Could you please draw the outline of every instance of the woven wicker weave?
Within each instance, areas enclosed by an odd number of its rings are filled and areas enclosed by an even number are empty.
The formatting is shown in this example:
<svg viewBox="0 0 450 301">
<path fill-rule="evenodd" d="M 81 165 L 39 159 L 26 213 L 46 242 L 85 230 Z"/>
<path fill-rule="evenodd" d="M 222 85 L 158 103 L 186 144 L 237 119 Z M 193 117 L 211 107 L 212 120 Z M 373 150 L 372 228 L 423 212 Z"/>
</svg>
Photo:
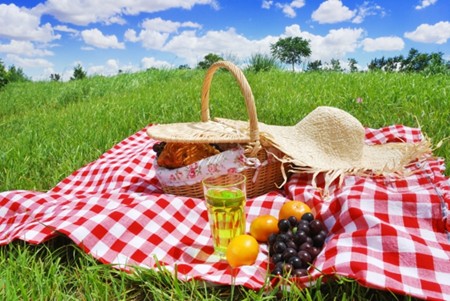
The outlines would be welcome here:
<svg viewBox="0 0 450 301">
<path fill-rule="evenodd" d="M 168 142 L 199 143 L 239 143 L 245 148 L 247 157 L 256 157 L 264 164 L 256 169 L 250 167 L 242 172 L 247 178 L 247 197 L 252 198 L 266 193 L 277 188 L 285 180 L 283 176 L 281 163 L 272 157 L 269 161 L 268 158 L 273 154 L 280 158 L 284 155 L 277 150 L 261 146 L 256 107 L 252 91 L 245 76 L 239 68 L 230 62 L 224 61 L 219 61 L 211 66 L 207 71 L 204 79 L 201 96 L 201 122 L 164 124 L 153 126 L 148 129 L 148 135 L 155 139 Z M 210 118 L 209 98 L 210 88 L 214 73 L 221 68 L 225 68 L 233 75 L 237 82 L 244 97 L 246 107 L 249 119 L 249 131 L 245 133 L 236 130 Z M 203 190 L 201 182 L 192 185 L 178 186 L 163 185 L 164 192 L 176 195 L 203 198 Z M 186 131 L 190 132 L 187 139 Z"/>
</svg>

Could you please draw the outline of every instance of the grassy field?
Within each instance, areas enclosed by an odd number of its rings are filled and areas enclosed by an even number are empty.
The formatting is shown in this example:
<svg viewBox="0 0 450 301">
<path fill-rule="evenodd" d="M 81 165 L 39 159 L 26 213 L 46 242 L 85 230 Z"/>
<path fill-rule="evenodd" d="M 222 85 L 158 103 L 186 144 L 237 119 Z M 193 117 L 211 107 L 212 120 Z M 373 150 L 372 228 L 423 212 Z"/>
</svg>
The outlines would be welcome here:
<svg viewBox="0 0 450 301">
<path fill-rule="evenodd" d="M 86 80 L 69 82 L 33 82 L 7 85 L 0 93 L 0 191 L 20 189 L 46 191 L 77 169 L 94 160 L 117 143 L 151 123 L 161 123 L 200 120 L 200 94 L 204 72 L 197 70 L 152 70 L 135 74 L 123 74 L 113 77 L 93 77 Z M 0 248 L 0 298 L 6 300 L 81 300 L 156 300 L 222 300 L 227 299 L 274 300 L 279 298 L 297 300 L 354 300 L 374 300 L 411 299 L 361 287 L 351 280 L 318 285 L 310 290 L 287 292 L 279 287 L 268 293 L 251 291 L 237 287 L 213 288 L 197 282 L 179 282 L 163 271 L 142 270 L 132 275 L 120 272 L 109 266 L 99 264 L 62 237 L 35 247 L 18 241 Z M 293 125 L 318 105 L 330 105 L 344 109 L 359 119 L 365 126 L 375 128 L 393 124 L 402 124 L 414 127 L 420 126 L 435 144 L 449 135 L 450 113 L 450 76 L 440 75 L 427 77 L 417 74 L 356 73 L 349 74 L 333 73 L 294 74 L 289 72 L 274 71 L 266 73 L 245 73 L 255 97 L 259 120 L 268 123 L 284 125 Z M 217 72 L 214 78 L 211 90 L 211 108 L 213 116 L 246 119 L 247 115 L 240 91 L 233 78 L 227 72 Z M 434 151 L 436 155 L 450 160 L 450 146 L 446 143 Z"/>
</svg>

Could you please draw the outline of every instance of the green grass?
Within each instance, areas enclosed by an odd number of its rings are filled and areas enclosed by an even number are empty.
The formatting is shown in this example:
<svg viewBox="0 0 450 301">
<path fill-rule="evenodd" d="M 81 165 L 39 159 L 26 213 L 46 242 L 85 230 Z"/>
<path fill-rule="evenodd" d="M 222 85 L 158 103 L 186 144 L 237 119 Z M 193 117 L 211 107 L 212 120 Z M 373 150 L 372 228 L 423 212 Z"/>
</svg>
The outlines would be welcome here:
<svg viewBox="0 0 450 301">
<path fill-rule="evenodd" d="M 200 120 L 200 95 L 204 72 L 197 70 L 154 70 L 135 74 L 122 74 L 111 78 L 99 77 L 65 83 L 51 82 L 10 83 L 0 93 L 0 191 L 20 189 L 46 191 L 77 169 L 94 160 L 115 144 L 151 123 L 161 123 Z M 134 274 L 124 273 L 108 265 L 100 264 L 62 237 L 36 247 L 19 241 L 0 248 L 0 298 L 6 300 L 144 300 L 275 300 L 279 299 L 306 300 L 411 300 L 407 297 L 395 296 L 387 292 L 367 289 L 348 279 L 319 283 L 311 289 L 287 291 L 279 286 L 270 291 L 253 291 L 238 287 L 211 287 L 199 282 L 179 282 L 167 271 L 139 270 Z M 272 71 L 264 73 L 245 73 L 255 96 L 259 120 L 268 123 L 284 125 L 293 125 L 318 105 L 332 105 L 350 112 L 366 126 L 374 128 L 394 124 L 402 124 L 415 127 L 419 125 L 435 144 L 449 135 L 450 113 L 450 78 L 444 75 L 426 76 L 419 74 L 352 73 L 317 73 L 295 74 L 288 72 Z M 211 88 L 211 104 L 212 116 L 246 119 L 247 115 L 240 91 L 233 78 L 226 72 L 217 72 Z M 446 159 L 450 159 L 450 146 L 446 143 L 434 153 Z M 363 98 L 363 103 L 357 103 L 356 98 Z"/>
</svg>

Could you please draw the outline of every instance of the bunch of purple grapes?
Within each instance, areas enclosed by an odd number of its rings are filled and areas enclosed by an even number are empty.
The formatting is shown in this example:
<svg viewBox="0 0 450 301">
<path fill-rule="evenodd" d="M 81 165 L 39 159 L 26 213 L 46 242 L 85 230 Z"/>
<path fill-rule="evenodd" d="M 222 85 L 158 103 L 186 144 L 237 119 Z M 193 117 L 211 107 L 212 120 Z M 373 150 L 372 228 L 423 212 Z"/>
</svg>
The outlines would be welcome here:
<svg viewBox="0 0 450 301">
<path fill-rule="evenodd" d="M 270 235 L 268 240 L 269 246 L 269 252 L 270 260 L 274 267 L 271 271 L 272 276 L 295 277 L 299 277 L 307 275 L 307 270 L 312 264 L 314 260 L 323 248 L 328 232 L 324 224 L 319 220 L 314 218 L 313 214 L 309 212 L 303 214 L 300 220 L 292 216 L 287 219 L 282 219 L 278 221 L 278 226 L 279 232 Z"/>
</svg>

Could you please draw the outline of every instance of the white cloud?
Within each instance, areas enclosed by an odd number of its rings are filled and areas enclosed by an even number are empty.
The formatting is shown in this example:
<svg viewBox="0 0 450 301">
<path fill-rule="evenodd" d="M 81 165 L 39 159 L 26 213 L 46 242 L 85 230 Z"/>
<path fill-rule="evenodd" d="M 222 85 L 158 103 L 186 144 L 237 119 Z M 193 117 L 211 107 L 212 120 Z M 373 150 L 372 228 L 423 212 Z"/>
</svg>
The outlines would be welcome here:
<svg viewBox="0 0 450 301">
<path fill-rule="evenodd" d="M 377 51 L 396 51 L 401 50 L 404 48 L 405 44 L 402 38 L 393 36 L 389 36 L 391 37 L 381 37 L 373 39 L 374 38 L 367 38 L 362 41 L 362 43 L 364 51 L 370 52 Z"/>
<path fill-rule="evenodd" d="M 115 75 L 118 73 L 119 69 L 119 64 L 117 60 L 113 59 L 108 59 L 105 65 L 102 65 L 92 66 L 87 69 L 87 73 L 89 74 L 110 76 L 111 75 Z"/>
<path fill-rule="evenodd" d="M 262 3 L 262 8 L 265 9 L 270 9 L 273 4 L 273 1 L 263 0 Z"/>
<path fill-rule="evenodd" d="M 0 52 L 19 55 L 23 56 L 34 57 L 39 56 L 37 57 L 44 56 L 52 56 L 54 53 L 48 50 L 44 49 L 40 49 L 36 48 L 34 44 L 32 42 L 28 41 L 23 41 L 11 40 L 9 44 L 1 44 L 0 42 Z"/>
<path fill-rule="evenodd" d="M 364 1 L 363 4 L 357 7 L 357 12 L 354 18 L 352 19 L 352 23 L 358 24 L 362 23 L 367 16 L 380 15 L 383 17 L 386 15 L 384 8 L 379 5 L 375 4 L 372 4 L 372 3 L 368 1 Z"/>
<path fill-rule="evenodd" d="M 153 31 L 172 33 L 177 31 L 179 28 L 184 27 L 197 28 L 201 28 L 201 25 L 197 23 L 191 22 L 176 22 L 168 20 L 164 20 L 158 17 L 158 18 L 144 20 L 142 24 L 142 27 L 147 30 L 155 30 Z"/>
<path fill-rule="evenodd" d="M 131 42 L 137 42 L 139 41 L 139 37 L 137 37 L 137 32 L 133 29 L 127 29 L 124 35 L 125 40 Z"/>
<path fill-rule="evenodd" d="M 304 6 L 305 5 L 305 1 L 303 0 L 295 0 L 291 2 L 290 6 L 294 8 L 300 8 Z"/>
<path fill-rule="evenodd" d="M 127 64 L 125 65 L 121 64 L 119 60 L 115 59 L 108 59 L 104 64 L 91 66 L 86 69 L 88 75 L 92 75 L 113 76 L 118 74 L 122 72 L 136 72 L 140 70 L 144 70 L 151 67 L 160 68 L 173 68 L 170 64 L 164 61 L 157 60 L 153 58 L 144 57 L 141 61 L 140 66 L 136 66 L 132 64 Z M 70 74 L 71 76 L 73 72 L 71 70 Z M 77 63 L 74 63 L 74 67 Z"/>
<path fill-rule="evenodd" d="M 156 1 L 148 1 L 140 0 L 142 1 L 130 0 L 125 0 L 125 6 L 124 11 L 128 14 L 136 15 L 142 12 L 151 13 L 155 12 L 162 11 L 172 8 L 180 8 L 188 10 L 192 9 L 196 5 L 208 5 L 215 9 L 219 9 L 219 3 L 215 0 L 174 0 L 166 1 L 162 0 Z"/>
<path fill-rule="evenodd" d="M 49 0 L 39 6 L 40 13 L 50 14 L 60 21 L 80 25 L 87 25 L 91 23 L 101 22 L 109 24 L 115 23 L 120 24 L 126 24 L 123 15 L 137 15 L 141 13 L 152 13 L 173 8 L 191 9 L 194 5 L 209 5 L 215 9 L 218 9 L 218 3 L 214 0 L 186 0 L 156 1 L 150 1 L 124 0 L 120 1 L 112 0 L 92 0 L 88 1 L 82 0 Z"/>
<path fill-rule="evenodd" d="M 69 27 L 65 25 L 58 25 L 54 26 L 54 28 L 55 31 L 59 31 L 69 33 L 73 35 L 73 36 L 77 36 L 79 33 L 79 31 L 75 29 Z"/>
<path fill-rule="evenodd" d="M 240 34 L 233 28 L 227 30 L 215 31 L 208 31 L 203 35 L 199 35 L 195 30 L 184 31 L 170 39 L 161 50 L 173 53 L 184 60 L 189 64 L 193 66 L 203 59 L 206 54 L 211 53 L 215 53 L 223 56 L 230 55 L 238 60 L 245 60 L 255 53 L 270 54 L 270 44 L 276 43 L 280 37 L 295 36 L 299 36 L 310 41 L 312 53 L 311 60 L 320 59 L 324 61 L 329 60 L 332 58 L 339 59 L 345 58 L 347 54 L 355 52 L 359 45 L 364 32 L 363 29 L 342 28 L 329 31 L 325 36 L 315 35 L 301 30 L 299 25 L 295 24 L 285 28 L 285 32 L 279 36 L 267 36 L 259 40 L 251 40 Z"/>
<path fill-rule="evenodd" d="M 294 9 L 288 4 L 275 3 L 278 8 L 281 8 L 284 15 L 290 18 L 294 18 L 296 15 L 296 13 Z"/>
<path fill-rule="evenodd" d="M 119 17 L 122 12 L 122 5 L 119 1 L 109 0 L 93 0 L 89 1 L 77 0 L 49 0 L 39 6 L 39 11 L 44 14 L 48 14 L 53 16 L 58 20 L 65 23 L 69 23 L 79 25 L 87 25 L 91 23 L 104 22 L 109 24 L 117 22 L 120 24 L 124 22 Z"/>
<path fill-rule="evenodd" d="M 285 28 L 285 36 L 299 36 L 310 41 L 311 53 L 309 60 L 313 61 L 316 60 L 328 61 L 332 59 L 340 59 L 345 58 L 347 54 L 355 52 L 359 45 L 359 42 L 363 35 L 364 31 L 360 28 L 353 29 L 349 28 L 332 29 L 325 36 L 315 35 L 301 30 L 299 25 L 295 24 Z"/>
<path fill-rule="evenodd" d="M 155 18 L 153 19 L 147 19 L 143 21 L 141 25 L 142 29 L 138 34 L 134 29 L 129 29 L 124 33 L 125 40 L 132 42 L 137 42 L 141 41 L 145 49 L 161 49 L 169 37 L 171 33 L 175 33 L 181 28 L 201 28 L 200 24 L 192 22 L 175 22 L 168 20 L 164 20 L 160 18 Z"/>
<path fill-rule="evenodd" d="M 442 44 L 446 43 L 449 38 L 450 40 L 450 22 L 446 21 L 442 21 L 432 25 L 426 24 L 422 24 L 415 29 L 414 31 L 405 33 L 404 36 L 405 37 L 416 42 Z"/>
<path fill-rule="evenodd" d="M 270 50 L 270 44 L 275 42 L 279 39 L 276 37 L 268 36 L 260 40 L 250 40 L 242 35 L 238 34 L 234 28 L 230 28 L 227 30 L 213 31 L 209 31 L 205 34 L 201 36 L 197 35 L 196 31 L 190 30 L 183 31 L 178 35 L 169 40 L 162 50 L 173 53 L 186 60 L 189 65 L 194 65 L 203 59 L 206 54 L 211 53 L 219 54 L 223 56 L 230 55 L 237 59 L 245 59 L 256 53 L 268 53 Z"/>
<path fill-rule="evenodd" d="M 24 58 L 18 55 L 14 54 L 7 54 L 7 59 L 12 62 L 17 66 L 18 66 L 22 68 L 48 68 L 53 67 L 53 63 L 52 63 L 45 59 L 39 58 Z"/>
<path fill-rule="evenodd" d="M 158 69 L 165 68 L 169 68 L 173 67 L 172 65 L 165 61 L 158 60 L 152 57 L 144 57 L 141 61 L 141 65 L 142 69 L 155 68 L 160 68 Z"/>
<path fill-rule="evenodd" d="M 436 3 L 438 1 L 436 0 L 423 0 L 419 1 L 422 2 L 414 8 L 417 10 L 420 10 L 425 8 Z"/>
<path fill-rule="evenodd" d="M 383 7 L 370 1 L 365 1 L 360 5 L 357 6 L 353 11 L 343 4 L 341 0 L 327 0 L 322 2 L 318 9 L 312 13 L 312 19 L 322 24 L 329 24 L 341 22 L 346 21 L 350 21 L 353 23 L 358 24 L 362 23 L 367 16 L 380 15 L 383 17 L 386 13 Z"/>
<path fill-rule="evenodd" d="M 356 14 L 356 10 L 351 10 L 347 7 L 343 5 L 343 3 L 339 0 L 327 0 L 322 2 L 318 9 L 312 13 L 312 19 L 322 24 L 331 23 L 336 23 L 349 20 L 353 18 Z"/>
<path fill-rule="evenodd" d="M 167 39 L 168 39 L 169 35 L 168 33 L 162 33 L 157 31 L 144 29 L 142 29 L 138 36 L 135 30 L 130 29 L 126 31 L 124 36 L 126 41 L 137 42 L 141 41 L 144 48 L 149 49 L 158 49 L 162 48 Z"/>
<path fill-rule="evenodd" d="M 20 8 L 13 4 L 5 5 L 7 4 L 0 4 L 0 37 L 21 40 L 38 41 L 44 43 L 60 38 L 60 35 L 55 35 L 53 31 L 52 26 L 48 23 L 40 26 L 40 16 L 31 10 L 24 8 Z"/>
<path fill-rule="evenodd" d="M 116 36 L 114 35 L 105 35 L 99 30 L 95 28 L 93 29 L 84 30 L 80 33 L 84 41 L 87 45 L 90 45 L 98 48 L 102 48 L 104 49 L 109 48 L 124 49 L 125 47 L 123 43 L 119 42 L 118 41 Z"/>
<path fill-rule="evenodd" d="M 296 17 L 296 13 L 295 9 L 299 9 L 305 5 L 305 1 L 303 0 L 295 0 L 288 3 L 275 2 L 275 7 L 280 8 L 286 17 L 292 18 Z M 269 9 L 271 6 L 273 2 L 272 1 L 265 3 L 263 1 L 263 8 Z"/>
</svg>

